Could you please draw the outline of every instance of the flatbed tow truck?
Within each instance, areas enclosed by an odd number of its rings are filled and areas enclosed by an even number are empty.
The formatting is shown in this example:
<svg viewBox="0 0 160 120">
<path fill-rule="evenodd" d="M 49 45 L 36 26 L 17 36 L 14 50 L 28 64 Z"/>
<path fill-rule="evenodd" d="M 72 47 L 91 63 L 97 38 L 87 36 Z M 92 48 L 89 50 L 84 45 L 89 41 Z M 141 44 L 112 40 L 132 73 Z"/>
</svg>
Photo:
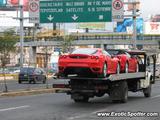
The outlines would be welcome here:
<svg viewBox="0 0 160 120">
<path fill-rule="evenodd" d="M 68 84 L 53 84 L 53 88 L 57 88 L 56 92 L 59 93 L 66 93 L 71 96 L 71 100 L 72 99 L 76 102 L 88 102 L 89 98 L 91 98 L 95 96 L 100 97 L 107 93 L 110 97 L 112 101 L 113 102 L 117 102 L 126 103 L 128 99 L 128 91 L 136 92 L 141 91 L 143 92 L 145 97 L 150 97 L 151 95 L 151 90 L 152 84 L 156 83 L 155 82 L 155 78 L 156 60 L 156 54 L 148 54 L 144 51 L 131 51 L 130 54 L 134 56 L 136 55 L 139 59 L 138 58 L 139 66 L 139 71 L 135 73 L 127 73 L 113 74 L 108 77 L 104 78 L 100 78 L 76 77 L 70 76 L 62 79 L 69 79 Z M 152 60 L 153 66 L 153 73 L 149 72 L 149 70 L 147 70 L 147 66 L 149 66 L 149 65 Z M 62 88 L 68 88 L 63 90 Z"/>
</svg>

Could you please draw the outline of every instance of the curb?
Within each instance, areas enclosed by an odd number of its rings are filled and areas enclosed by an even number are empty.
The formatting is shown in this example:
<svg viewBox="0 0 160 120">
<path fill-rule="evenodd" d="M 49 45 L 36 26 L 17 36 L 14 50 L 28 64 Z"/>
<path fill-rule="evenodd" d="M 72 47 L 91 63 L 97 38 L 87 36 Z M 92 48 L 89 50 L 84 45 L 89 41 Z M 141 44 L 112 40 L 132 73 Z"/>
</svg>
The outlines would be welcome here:
<svg viewBox="0 0 160 120">
<path fill-rule="evenodd" d="M 17 91 L 15 92 L 11 91 L 3 93 L 0 93 L 0 97 L 10 97 L 23 96 L 34 95 L 48 93 L 55 93 L 56 91 L 57 90 L 65 90 L 63 89 L 55 88 L 57 89 L 54 88 L 50 88 L 48 89 L 44 89 L 30 90 L 26 91 L 28 90 L 22 91 Z"/>
</svg>

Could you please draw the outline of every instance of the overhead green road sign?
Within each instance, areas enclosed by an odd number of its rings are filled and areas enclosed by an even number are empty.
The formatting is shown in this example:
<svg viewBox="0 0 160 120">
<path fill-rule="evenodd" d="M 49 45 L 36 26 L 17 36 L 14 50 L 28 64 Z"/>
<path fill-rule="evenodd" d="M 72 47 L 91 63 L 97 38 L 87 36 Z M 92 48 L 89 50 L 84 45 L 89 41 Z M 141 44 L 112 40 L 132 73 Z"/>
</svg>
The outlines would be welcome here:
<svg viewBox="0 0 160 120">
<path fill-rule="evenodd" d="M 40 23 L 50 23 L 73 22 L 108 22 L 112 21 L 112 0 L 54 0 L 50 1 L 40 1 Z"/>
</svg>

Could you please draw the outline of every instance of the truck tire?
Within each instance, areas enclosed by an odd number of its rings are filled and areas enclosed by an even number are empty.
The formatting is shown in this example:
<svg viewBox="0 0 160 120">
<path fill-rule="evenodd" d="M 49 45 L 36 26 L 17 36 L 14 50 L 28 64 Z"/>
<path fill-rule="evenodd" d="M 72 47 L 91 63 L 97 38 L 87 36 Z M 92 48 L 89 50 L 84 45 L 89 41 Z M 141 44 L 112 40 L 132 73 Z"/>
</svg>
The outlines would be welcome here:
<svg viewBox="0 0 160 120">
<path fill-rule="evenodd" d="M 88 96 L 79 94 L 80 93 L 73 93 L 75 94 L 71 94 L 71 99 L 72 99 L 76 102 L 88 102 L 89 98 Z"/>
<path fill-rule="evenodd" d="M 104 96 L 105 92 L 99 92 L 95 94 L 95 96 L 100 97 Z"/>
<path fill-rule="evenodd" d="M 82 99 L 80 99 L 74 98 L 73 100 L 78 103 L 79 102 L 88 102 L 89 98 L 90 97 L 85 96 L 84 95 Z"/>
<path fill-rule="evenodd" d="M 46 76 L 43 81 L 42 79 L 42 83 L 45 84 L 46 82 Z"/>
<path fill-rule="evenodd" d="M 126 82 L 125 81 L 124 88 L 122 94 L 121 102 L 124 103 L 126 103 L 128 100 L 128 86 Z"/>
<path fill-rule="evenodd" d="M 150 97 L 151 95 L 151 83 L 148 87 L 143 89 L 144 96 L 146 97 Z"/>
<path fill-rule="evenodd" d="M 119 81 L 121 82 L 114 83 L 111 90 L 110 91 L 110 96 L 112 100 L 113 103 L 117 102 L 126 103 L 128 100 L 128 86 L 126 81 Z"/>
</svg>

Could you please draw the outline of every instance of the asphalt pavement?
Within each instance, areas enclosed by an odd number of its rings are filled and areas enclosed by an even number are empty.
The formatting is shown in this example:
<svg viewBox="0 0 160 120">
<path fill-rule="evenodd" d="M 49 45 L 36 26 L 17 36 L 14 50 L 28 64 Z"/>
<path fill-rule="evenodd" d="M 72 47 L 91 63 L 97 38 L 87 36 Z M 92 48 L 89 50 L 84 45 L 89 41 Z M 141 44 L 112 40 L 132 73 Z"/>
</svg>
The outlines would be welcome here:
<svg viewBox="0 0 160 120">
<path fill-rule="evenodd" d="M 74 103 L 72 99 L 71 101 L 70 96 L 69 96 L 63 93 L 45 94 L 29 96 L 2 98 L 0 98 L 0 119 L 3 120 L 100 120 L 135 120 L 160 120 L 160 81 L 156 81 L 156 82 L 157 83 L 152 86 L 152 96 L 149 98 L 145 98 L 142 92 L 133 93 L 129 92 L 129 98 L 128 102 L 124 104 L 118 103 L 112 103 L 107 94 L 103 97 L 90 99 L 89 103 Z M 118 115 L 122 117 L 116 117 L 116 113 L 122 113 Z M 103 117 L 97 115 L 102 115 L 102 113 L 106 113 Z M 112 114 L 112 117 L 106 115 L 108 115 L 107 113 L 108 113 Z M 129 116 L 126 116 L 126 112 L 127 114 Z"/>
</svg>

